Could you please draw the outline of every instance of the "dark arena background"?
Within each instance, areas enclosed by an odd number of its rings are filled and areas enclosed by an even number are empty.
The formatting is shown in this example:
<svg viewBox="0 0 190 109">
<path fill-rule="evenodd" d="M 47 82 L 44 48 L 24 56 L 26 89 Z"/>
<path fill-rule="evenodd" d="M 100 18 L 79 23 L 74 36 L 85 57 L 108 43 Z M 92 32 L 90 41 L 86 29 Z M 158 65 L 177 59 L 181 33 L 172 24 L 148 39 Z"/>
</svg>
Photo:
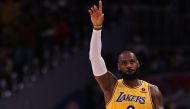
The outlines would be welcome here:
<svg viewBox="0 0 190 109">
<path fill-rule="evenodd" d="M 103 94 L 94 78 L 90 64 L 89 57 L 89 46 L 92 30 L 92 26 L 89 15 L 88 10 L 93 4 L 98 2 L 98 0 L 0 0 L 0 109 L 104 109 L 104 102 Z M 156 85 L 160 88 L 164 98 L 164 105 L 165 109 L 190 109 L 190 42 L 189 38 L 190 34 L 190 0 L 103 0 L 103 10 L 105 14 L 105 20 L 103 28 L 102 44 L 103 42 L 102 54 L 109 70 L 117 74 L 117 56 L 122 50 L 127 49 L 131 50 L 136 53 L 141 65 L 141 78 Z"/>
</svg>

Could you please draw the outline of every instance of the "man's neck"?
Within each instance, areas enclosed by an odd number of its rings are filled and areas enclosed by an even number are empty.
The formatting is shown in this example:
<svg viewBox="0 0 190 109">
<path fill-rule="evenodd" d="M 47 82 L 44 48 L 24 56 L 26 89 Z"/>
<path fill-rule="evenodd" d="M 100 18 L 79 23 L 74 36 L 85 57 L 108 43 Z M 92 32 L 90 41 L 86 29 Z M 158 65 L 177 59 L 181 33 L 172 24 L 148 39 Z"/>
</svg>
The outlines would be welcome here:
<svg viewBox="0 0 190 109">
<path fill-rule="evenodd" d="M 130 80 L 125 80 L 123 79 L 125 85 L 130 86 L 128 87 L 134 88 L 139 87 L 142 83 L 143 82 L 138 79 Z"/>
</svg>

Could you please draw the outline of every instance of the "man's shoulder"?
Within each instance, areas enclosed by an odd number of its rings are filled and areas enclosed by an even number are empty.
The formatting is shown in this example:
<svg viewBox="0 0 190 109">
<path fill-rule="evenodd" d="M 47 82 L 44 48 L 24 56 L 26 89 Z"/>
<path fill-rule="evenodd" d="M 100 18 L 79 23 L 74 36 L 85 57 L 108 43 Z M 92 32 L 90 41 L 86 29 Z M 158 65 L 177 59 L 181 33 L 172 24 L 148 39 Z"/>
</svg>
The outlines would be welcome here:
<svg viewBox="0 0 190 109">
<path fill-rule="evenodd" d="M 159 87 L 154 84 L 149 83 L 150 92 L 153 96 L 154 95 L 160 92 L 159 88 L 157 88 Z"/>
<path fill-rule="evenodd" d="M 157 90 L 158 88 L 159 87 L 154 84 L 150 83 L 149 84 L 150 88 L 154 90 Z"/>
<path fill-rule="evenodd" d="M 149 87 L 153 88 L 158 87 L 156 85 L 149 82 L 145 80 L 141 80 L 144 82 L 148 84 L 149 86 Z"/>
<path fill-rule="evenodd" d="M 155 91 L 159 90 L 158 86 L 149 82 L 148 82 L 144 80 L 141 80 L 146 83 L 147 83 L 149 87 L 151 92 L 155 92 Z"/>
</svg>

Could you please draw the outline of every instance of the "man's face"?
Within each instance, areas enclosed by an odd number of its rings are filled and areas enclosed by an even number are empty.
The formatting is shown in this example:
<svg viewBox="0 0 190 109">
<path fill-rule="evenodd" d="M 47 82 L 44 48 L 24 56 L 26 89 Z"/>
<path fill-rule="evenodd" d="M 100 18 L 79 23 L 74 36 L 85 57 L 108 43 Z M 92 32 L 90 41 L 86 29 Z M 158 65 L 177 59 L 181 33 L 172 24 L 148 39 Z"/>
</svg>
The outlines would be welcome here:
<svg viewBox="0 0 190 109">
<path fill-rule="evenodd" d="M 125 73 L 121 75 L 125 76 L 123 75 L 130 76 L 134 76 L 138 69 L 139 69 L 140 65 L 135 55 L 131 52 L 127 52 L 123 53 L 119 56 L 118 61 L 118 69 L 121 73 Z"/>
</svg>

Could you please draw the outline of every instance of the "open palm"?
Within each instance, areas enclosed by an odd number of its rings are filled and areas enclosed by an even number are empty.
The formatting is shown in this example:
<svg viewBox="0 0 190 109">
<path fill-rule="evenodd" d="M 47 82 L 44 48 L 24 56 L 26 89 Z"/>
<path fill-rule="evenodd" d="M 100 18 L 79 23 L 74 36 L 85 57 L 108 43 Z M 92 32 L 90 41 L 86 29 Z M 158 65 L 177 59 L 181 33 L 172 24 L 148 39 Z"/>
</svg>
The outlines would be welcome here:
<svg viewBox="0 0 190 109">
<path fill-rule="evenodd" d="M 95 5 L 90 8 L 92 9 L 89 9 L 89 11 L 92 23 L 94 26 L 99 26 L 103 24 L 104 19 L 104 15 L 102 11 L 102 1 L 100 0 L 99 2 L 99 6 L 98 7 Z"/>
</svg>

